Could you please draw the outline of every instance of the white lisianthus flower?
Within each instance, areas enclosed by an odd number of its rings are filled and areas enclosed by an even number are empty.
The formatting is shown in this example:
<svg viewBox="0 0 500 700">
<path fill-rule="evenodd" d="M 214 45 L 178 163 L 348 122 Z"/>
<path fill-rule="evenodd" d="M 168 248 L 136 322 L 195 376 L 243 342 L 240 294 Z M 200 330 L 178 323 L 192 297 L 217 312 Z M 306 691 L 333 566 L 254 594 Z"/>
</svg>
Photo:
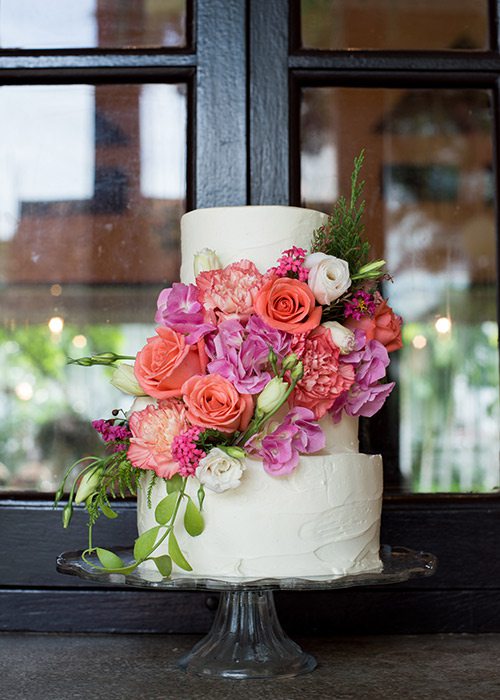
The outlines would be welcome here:
<svg viewBox="0 0 500 700">
<path fill-rule="evenodd" d="M 324 305 L 329 305 L 347 291 L 351 285 L 348 263 L 344 260 L 319 252 L 307 256 L 304 261 L 304 265 L 309 271 L 307 283 L 319 304 Z"/>
<path fill-rule="evenodd" d="M 74 504 L 79 504 L 85 501 L 90 496 L 96 492 L 103 471 L 100 467 L 85 473 L 81 479 L 74 499 Z"/>
<path fill-rule="evenodd" d="M 205 248 L 194 255 L 194 271 L 195 277 L 201 272 L 221 269 L 221 264 L 216 253 L 211 249 Z"/>
<path fill-rule="evenodd" d="M 200 461 L 196 472 L 196 476 L 205 487 L 217 493 L 221 493 L 227 490 L 236 488 L 240 486 L 240 482 L 245 466 L 243 460 L 229 454 L 221 448 L 215 447 L 204 457 Z"/>
<path fill-rule="evenodd" d="M 151 397 L 147 396 L 136 397 L 130 408 L 126 413 L 126 418 L 129 419 L 132 413 L 142 411 L 150 405 L 157 406 L 157 400 Z"/>
<path fill-rule="evenodd" d="M 279 377 L 273 377 L 265 387 L 257 399 L 256 414 L 261 415 L 272 413 L 282 404 L 289 387 L 288 383 Z"/>
<path fill-rule="evenodd" d="M 344 355 L 354 351 L 356 343 L 354 332 L 342 325 L 338 322 L 334 321 L 335 322 L 326 322 L 320 325 L 330 330 L 332 340 L 336 344 L 340 351 L 340 354 Z"/>
<path fill-rule="evenodd" d="M 134 366 L 127 363 L 121 363 L 116 367 L 110 380 L 111 384 L 124 393 L 136 396 L 146 396 L 144 391 L 137 381 L 134 371 Z"/>
</svg>

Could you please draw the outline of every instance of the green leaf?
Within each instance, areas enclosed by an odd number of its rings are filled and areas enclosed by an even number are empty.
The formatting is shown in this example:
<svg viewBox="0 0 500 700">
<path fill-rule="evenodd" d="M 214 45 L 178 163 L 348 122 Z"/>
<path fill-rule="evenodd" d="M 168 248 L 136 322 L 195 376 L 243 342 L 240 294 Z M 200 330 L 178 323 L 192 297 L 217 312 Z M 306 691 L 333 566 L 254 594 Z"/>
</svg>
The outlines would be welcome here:
<svg viewBox="0 0 500 700">
<path fill-rule="evenodd" d="M 115 554 L 111 551 L 101 548 L 96 548 L 96 552 L 99 560 L 102 565 L 105 569 L 115 569 L 124 567 L 124 563 L 120 557 Z"/>
<path fill-rule="evenodd" d="M 160 556 L 151 558 L 154 562 L 159 572 L 165 577 L 169 577 L 171 573 L 172 569 L 172 561 L 169 555 L 162 555 Z"/>
<path fill-rule="evenodd" d="M 154 527 L 146 531 L 135 540 L 134 547 L 134 558 L 138 561 L 144 561 L 152 552 L 155 544 L 160 526 L 154 526 Z"/>
<path fill-rule="evenodd" d="M 176 538 L 172 531 L 169 536 L 168 551 L 171 558 L 174 563 L 181 568 L 187 571 L 192 571 L 192 568 L 185 558 L 181 551 Z"/>
<path fill-rule="evenodd" d="M 202 533 L 204 529 L 204 521 L 203 517 L 191 498 L 188 497 L 188 499 L 184 516 L 184 527 L 190 536 L 195 537 Z"/>
<path fill-rule="evenodd" d="M 175 492 L 180 491 L 182 487 L 183 483 L 182 477 L 178 474 L 174 474 L 170 479 L 166 481 L 166 486 L 168 494 Z"/>
<path fill-rule="evenodd" d="M 100 507 L 101 512 L 108 518 L 110 519 L 114 519 L 118 517 L 118 513 L 117 513 L 110 508 L 107 504 L 103 503 L 102 503 Z"/>
<path fill-rule="evenodd" d="M 159 502 L 155 510 L 155 520 L 161 525 L 166 525 L 171 519 L 175 509 L 179 495 L 179 491 L 173 491 Z"/>
</svg>

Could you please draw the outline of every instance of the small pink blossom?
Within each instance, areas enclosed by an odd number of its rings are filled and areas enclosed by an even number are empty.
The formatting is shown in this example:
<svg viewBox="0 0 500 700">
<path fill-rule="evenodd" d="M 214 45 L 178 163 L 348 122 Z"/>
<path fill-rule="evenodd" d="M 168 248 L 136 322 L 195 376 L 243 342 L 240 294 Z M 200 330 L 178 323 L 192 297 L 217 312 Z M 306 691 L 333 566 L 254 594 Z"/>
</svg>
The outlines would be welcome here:
<svg viewBox="0 0 500 700">
<path fill-rule="evenodd" d="M 305 249 L 294 246 L 291 249 L 285 250 L 277 262 L 277 266 L 269 269 L 267 274 L 271 274 L 277 277 L 288 277 L 295 278 L 303 282 L 307 282 L 309 270 L 304 267 L 304 263 L 307 253 Z"/>
<path fill-rule="evenodd" d="M 361 290 L 353 294 L 352 298 L 344 304 L 344 317 L 349 318 L 350 317 L 358 321 L 363 317 L 372 317 L 376 309 L 375 297 L 371 294 Z"/>
<path fill-rule="evenodd" d="M 125 449 L 126 443 L 131 436 L 131 432 L 126 425 L 115 425 L 113 420 L 105 420 L 101 419 L 92 421 L 92 426 L 101 436 L 105 443 L 108 443 L 114 453 Z"/>
<path fill-rule="evenodd" d="M 168 478 L 179 471 L 179 464 L 175 462 L 172 453 L 172 445 L 174 438 L 188 428 L 185 408 L 181 402 L 174 399 L 160 400 L 157 406 L 149 405 L 143 410 L 132 413 L 129 419 L 129 425 L 132 435 L 128 452 L 128 456 L 132 464 L 137 468 L 153 470 L 159 477 Z"/>
<path fill-rule="evenodd" d="M 194 476 L 201 459 L 206 456 L 206 452 L 197 447 L 196 443 L 200 436 L 202 431 L 199 427 L 193 426 L 184 432 L 176 436 L 173 441 L 171 451 L 173 457 L 179 465 L 179 474 L 184 477 Z"/>
<path fill-rule="evenodd" d="M 254 310 L 254 301 L 257 294 L 264 282 L 264 278 L 253 263 L 247 260 L 242 260 L 227 266 L 221 270 L 214 270 L 202 272 L 196 277 L 196 284 L 200 292 L 199 298 L 208 314 L 210 321 L 216 323 L 226 319 L 236 319 L 242 321 L 246 321 Z"/>
</svg>

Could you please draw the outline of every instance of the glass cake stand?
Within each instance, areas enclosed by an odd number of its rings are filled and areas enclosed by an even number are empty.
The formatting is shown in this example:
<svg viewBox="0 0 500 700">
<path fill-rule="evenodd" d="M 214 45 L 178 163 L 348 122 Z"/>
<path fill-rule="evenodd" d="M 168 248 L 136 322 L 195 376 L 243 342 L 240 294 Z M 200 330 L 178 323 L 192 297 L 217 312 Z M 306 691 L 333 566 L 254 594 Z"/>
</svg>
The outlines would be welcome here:
<svg viewBox="0 0 500 700">
<path fill-rule="evenodd" d="M 365 585 L 399 583 L 414 577 L 431 576 L 437 569 L 437 558 L 432 554 L 384 545 L 381 549 L 382 571 L 334 577 L 263 579 L 254 580 L 198 578 L 177 574 L 166 580 L 158 572 L 141 567 L 129 575 L 116 574 L 99 571 L 81 559 L 82 551 L 65 552 L 57 558 L 57 568 L 59 572 L 106 584 L 163 590 L 220 591 L 221 597 L 211 631 L 178 662 L 178 666 L 187 673 L 205 677 L 240 679 L 257 679 L 294 677 L 314 670 L 317 664 L 314 657 L 306 653 L 284 633 L 277 616 L 273 595 L 273 590 L 302 591 L 337 589 Z M 133 561 L 133 548 L 113 548 L 127 565 Z M 97 556 L 88 557 L 88 561 L 99 566 Z"/>
</svg>

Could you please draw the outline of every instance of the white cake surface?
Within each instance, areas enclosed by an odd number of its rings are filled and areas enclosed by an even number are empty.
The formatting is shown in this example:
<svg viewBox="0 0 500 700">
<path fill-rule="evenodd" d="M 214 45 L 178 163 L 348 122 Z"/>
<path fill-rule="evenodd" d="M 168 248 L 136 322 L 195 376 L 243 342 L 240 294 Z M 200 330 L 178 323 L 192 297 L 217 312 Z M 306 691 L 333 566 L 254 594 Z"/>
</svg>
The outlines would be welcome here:
<svg viewBox="0 0 500 700">
<path fill-rule="evenodd" d="M 267 474 L 259 460 L 247 459 L 240 487 L 218 494 L 207 490 L 203 507 L 205 530 L 193 539 L 180 527 L 176 528 L 177 540 L 194 571 L 181 575 L 200 577 L 250 579 L 296 577 L 313 579 L 380 570 L 379 538 L 382 497 L 382 458 L 378 455 L 365 455 L 358 452 L 358 420 L 345 415 L 336 425 L 327 414 L 320 422 L 326 437 L 326 447 L 317 455 L 301 456 L 299 464 L 292 474 L 278 477 Z M 309 250 L 313 231 L 326 222 L 328 217 L 325 213 L 294 207 L 274 206 L 212 208 L 192 211 L 181 218 L 182 265 L 181 282 L 194 282 L 193 262 L 195 254 L 204 248 L 214 249 L 223 266 L 245 258 L 253 261 L 262 273 L 272 266 L 283 251 L 295 245 Z M 159 479 L 153 488 L 150 509 L 146 497 L 148 478 L 145 478 L 138 494 L 138 526 L 139 534 L 155 526 L 154 510 L 158 502 L 166 496 L 165 483 Z M 198 483 L 193 479 L 187 490 L 195 501 Z M 155 557 L 168 551 L 164 542 L 155 552 Z"/>
</svg>

